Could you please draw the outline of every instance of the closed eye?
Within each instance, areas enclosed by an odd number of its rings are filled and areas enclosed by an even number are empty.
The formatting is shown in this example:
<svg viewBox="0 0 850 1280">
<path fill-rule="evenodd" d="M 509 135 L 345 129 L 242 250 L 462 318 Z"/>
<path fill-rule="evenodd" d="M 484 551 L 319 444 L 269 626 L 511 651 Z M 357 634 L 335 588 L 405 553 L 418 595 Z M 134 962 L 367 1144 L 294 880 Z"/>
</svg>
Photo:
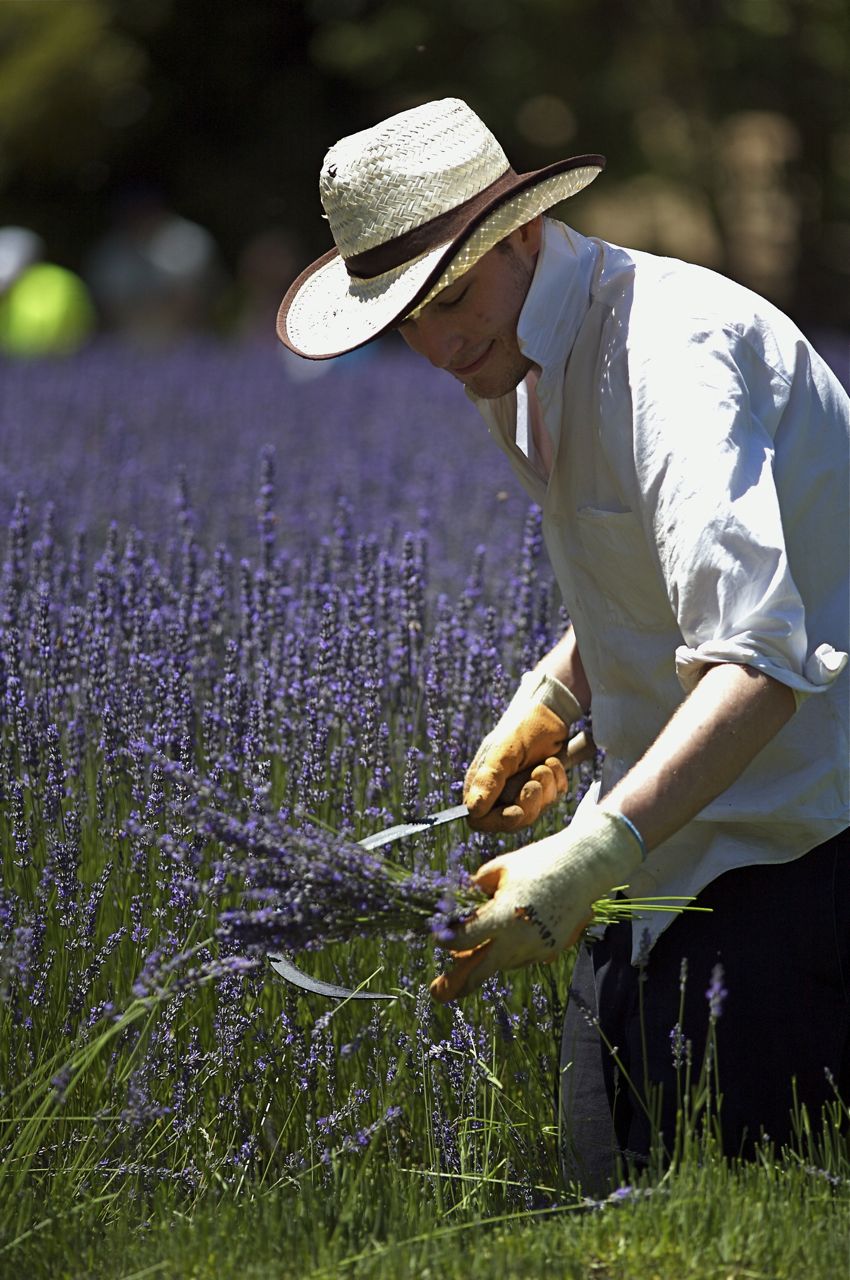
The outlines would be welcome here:
<svg viewBox="0 0 850 1280">
<path fill-rule="evenodd" d="M 465 297 L 469 290 L 469 284 L 462 291 L 453 298 L 449 300 L 445 300 L 437 299 L 437 304 L 441 309 L 455 307 Z"/>
</svg>

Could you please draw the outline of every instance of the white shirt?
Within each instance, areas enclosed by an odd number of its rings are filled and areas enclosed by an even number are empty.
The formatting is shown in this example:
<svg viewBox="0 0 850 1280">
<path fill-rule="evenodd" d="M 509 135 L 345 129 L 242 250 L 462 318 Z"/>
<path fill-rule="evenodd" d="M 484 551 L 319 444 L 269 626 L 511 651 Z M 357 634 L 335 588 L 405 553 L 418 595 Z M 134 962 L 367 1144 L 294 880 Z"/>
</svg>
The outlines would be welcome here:
<svg viewBox="0 0 850 1280">
<path fill-rule="evenodd" d="M 582 803 L 591 805 L 610 790 L 651 743 L 709 662 L 745 662 L 793 688 L 798 712 L 734 783 L 681 831 L 653 850 L 629 889 L 634 896 L 694 894 L 721 873 L 740 865 L 792 860 L 845 828 L 850 820 L 850 759 L 847 662 L 850 591 L 850 402 L 837 380 L 793 323 L 767 301 L 712 271 L 580 236 L 565 225 L 545 218 L 542 250 L 518 325 L 519 347 L 542 370 L 536 390 L 555 459 L 547 483 L 528 439 L 526 387 L 494 401 L 471 397 L 532 499 L 542 507 L 544 537 L 591 686 L 594 735 L 606 752 L 601 783 Z M 653 939 L 672 918 L 652 913 L 645 922 Z"/>
</svg>

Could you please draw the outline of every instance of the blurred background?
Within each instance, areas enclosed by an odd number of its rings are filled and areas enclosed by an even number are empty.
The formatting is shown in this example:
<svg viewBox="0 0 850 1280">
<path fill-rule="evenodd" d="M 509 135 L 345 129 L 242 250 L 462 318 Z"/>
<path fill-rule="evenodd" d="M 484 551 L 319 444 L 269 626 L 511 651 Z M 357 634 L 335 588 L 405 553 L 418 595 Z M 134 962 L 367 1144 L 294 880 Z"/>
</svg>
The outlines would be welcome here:
<svg viewBox="0 0 850 1280">
<path fill-rule="evenodd" d="M 21 355 L 74 349 L 104 330 L 153 347 L 198 330 L 272 345 L 276 305 L 295 273 L 331 245 L 318 200 L 318 171 L 325 151 L 337 138 L 433 96 L 463 96 L 492 127 L 518 171 L 538 167 L 567 154 L 598 150 L 609 158 L 605 175 L 564 213 L 577 229 L 620 243 L 701 262 L 745 282 L 783 307 L 824 348 L 846 381 L 850 309 L 850 5 L 841 0 L 483 0 L 1 0 L 0 16 L 0 348 Z"/>
</svg>

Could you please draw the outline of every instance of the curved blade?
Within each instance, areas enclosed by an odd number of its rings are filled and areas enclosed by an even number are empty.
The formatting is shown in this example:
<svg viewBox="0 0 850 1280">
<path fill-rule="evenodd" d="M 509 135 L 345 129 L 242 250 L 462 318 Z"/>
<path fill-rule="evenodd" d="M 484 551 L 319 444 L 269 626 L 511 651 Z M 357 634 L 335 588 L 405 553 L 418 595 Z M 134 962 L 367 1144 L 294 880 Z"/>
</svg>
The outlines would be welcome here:
<svg viewBox="0 0 850 1280">
<path fill-rule="evenodd" d="M 268 956 L 271 967 L 288 982 L 305 990 L 328 998 L 345 999 L 394 1000 L 398 998 L 395 994 L 379 993 L 370 991 L 349 989 L 343 986 L 318 980 L 304 973 L 290 961 L 278 956 Z"/>
<path fill-rule="evenodd" d="M 460 819 L 468 816 L 469 811 L 466 805 L 459 804 L 411 822 L 398 824 L 366 837 L 358 842 L 364 849 L 371 850 L 414 834 L 420 833 L 442 824 Z"/>
</svg>

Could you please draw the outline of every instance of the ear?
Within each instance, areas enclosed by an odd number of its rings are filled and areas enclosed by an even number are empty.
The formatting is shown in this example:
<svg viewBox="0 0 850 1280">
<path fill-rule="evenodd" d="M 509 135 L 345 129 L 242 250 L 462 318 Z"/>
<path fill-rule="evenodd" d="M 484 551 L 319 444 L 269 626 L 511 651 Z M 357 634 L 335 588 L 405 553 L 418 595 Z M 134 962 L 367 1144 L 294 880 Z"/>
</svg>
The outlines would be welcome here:
<svg viewBox="0 0 850 1280">
<path fill-rule="evenodd" d="M 518 229 L 520 240 L 526 251 L 535 255 L 539 252 L 542 240 L 543 224 L 543 217 L 542 212 Z"/>
</svg>

